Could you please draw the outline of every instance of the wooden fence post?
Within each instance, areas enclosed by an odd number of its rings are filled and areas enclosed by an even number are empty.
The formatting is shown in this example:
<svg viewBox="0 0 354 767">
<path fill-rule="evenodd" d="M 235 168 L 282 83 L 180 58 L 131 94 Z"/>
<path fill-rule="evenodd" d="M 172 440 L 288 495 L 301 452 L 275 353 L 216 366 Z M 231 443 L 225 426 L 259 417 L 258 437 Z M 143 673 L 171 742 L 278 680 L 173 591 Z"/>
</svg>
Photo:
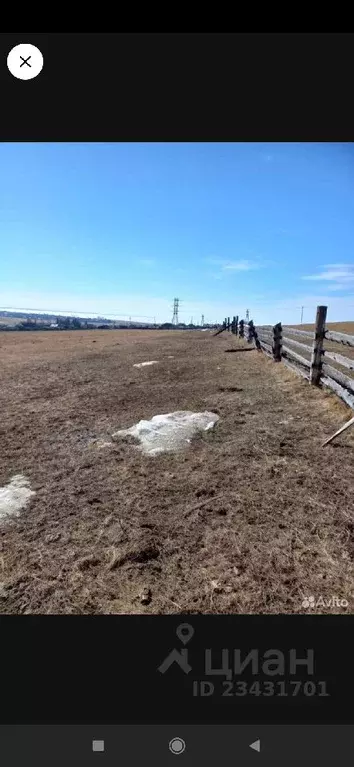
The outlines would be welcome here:
<svg viewBox="0 0 354 767">
<path fill-rule="evenodd" d="M 253 323 L 253 321 L 251 321 L 252 327 L 253 337 L 255 344 L 256 347 L 258 351 L 262 351 L 261 345 L 259 340 L 257 331 Z"/>
<path fill-rule="evenodd" d="M 273 344 L 272 348 L 274 361 L 281 361 L 282 349 L 282 327 L 281 323 L 277 323 L 273 328 Z"/>
<path fill-rule="evenodd" d="M 239 325 L 239 336 L 240 338 L 244 338 L 244 320 L 240 320 Z"/>
<path fill-rule="evenodd" d="M 327 306 L 318 306 L 316 315 L 315 332 L 311 359 L 310 374 L 310 384 L 319 386 L 322 369 L 323 349 L 323 343 L 325 335 L 325 326 L 327 311 Z"/>
</svg>

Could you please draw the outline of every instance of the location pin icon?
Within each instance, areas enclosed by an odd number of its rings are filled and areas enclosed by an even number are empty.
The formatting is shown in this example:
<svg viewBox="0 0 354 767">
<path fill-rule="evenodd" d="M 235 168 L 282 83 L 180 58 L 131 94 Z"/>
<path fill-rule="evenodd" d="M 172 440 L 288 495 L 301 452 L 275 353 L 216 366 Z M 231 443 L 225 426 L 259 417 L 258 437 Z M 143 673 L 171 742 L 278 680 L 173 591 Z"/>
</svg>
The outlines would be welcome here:
<svg viewBox="0 0 354 767">
<path fill-rule="evenodd" d="M 180 624 L 176 631 L 176 634 L 179 640 L 185 645 L 190 641 L 194 634 L 194 630 L 192 626 L 187 623 L 183 623 L 185 624 Z"/>
</svg>

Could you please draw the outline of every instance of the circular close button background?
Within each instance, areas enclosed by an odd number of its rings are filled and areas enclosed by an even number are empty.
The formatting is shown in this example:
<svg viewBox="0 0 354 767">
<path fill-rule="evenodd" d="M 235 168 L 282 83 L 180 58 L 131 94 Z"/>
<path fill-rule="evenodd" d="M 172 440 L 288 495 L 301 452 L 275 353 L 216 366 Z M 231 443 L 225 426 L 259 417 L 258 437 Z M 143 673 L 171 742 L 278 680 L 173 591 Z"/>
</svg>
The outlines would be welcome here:
<svg viewBox="0 0 354 767">
<path fill-rule="evenodd" d="M 22 43 L 12 48 L 7 57 L 7 66 L 12 75 L 18 79 L 27 80 L 35 78 L 41 71 L 43 67 L 43 56 L 41 52 L 36 46 L 30 44 Z"/>
</svg>

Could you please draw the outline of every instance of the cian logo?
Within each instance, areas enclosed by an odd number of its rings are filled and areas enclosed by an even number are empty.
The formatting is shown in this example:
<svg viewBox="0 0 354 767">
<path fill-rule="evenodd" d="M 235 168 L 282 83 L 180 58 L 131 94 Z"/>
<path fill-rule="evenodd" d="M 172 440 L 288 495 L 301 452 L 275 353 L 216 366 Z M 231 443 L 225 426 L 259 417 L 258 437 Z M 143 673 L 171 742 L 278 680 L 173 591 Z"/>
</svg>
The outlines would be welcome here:
<svg viewBox="0 0 354 767">
<path fill-rule="evenodd" d="M 192 669 L 188 661 L 188 650 L 183 648 L 179 650 L 175 648 L 170 653 L 165 659 L 157 670 L 164 674 L 175 662 L 187 675 Z M 179 625 L 176 631 L 176 634 L 179 640 L 185 645 L 190 641 L 194 634 L 194 628 L 189 624 L 185 623 Z"/>
</svg>

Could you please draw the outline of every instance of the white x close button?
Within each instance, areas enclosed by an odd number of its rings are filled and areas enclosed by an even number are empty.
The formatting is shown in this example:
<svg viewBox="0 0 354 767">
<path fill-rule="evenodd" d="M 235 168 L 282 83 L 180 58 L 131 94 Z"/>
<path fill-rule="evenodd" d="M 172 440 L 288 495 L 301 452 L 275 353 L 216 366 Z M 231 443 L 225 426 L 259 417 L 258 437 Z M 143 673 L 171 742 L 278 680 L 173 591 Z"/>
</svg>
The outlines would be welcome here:
<svg viewBox="0 0 354 767">
<path fill-rule="evenodd" d="M 43 56 L 40 50 L 35 45 L 21 43 L 10 50 L 7 59 L 7 66 L 12 75 L 18 79 L 27 80 L 35 78 L 41 71 L 43 67 Z"/>
</svg>

